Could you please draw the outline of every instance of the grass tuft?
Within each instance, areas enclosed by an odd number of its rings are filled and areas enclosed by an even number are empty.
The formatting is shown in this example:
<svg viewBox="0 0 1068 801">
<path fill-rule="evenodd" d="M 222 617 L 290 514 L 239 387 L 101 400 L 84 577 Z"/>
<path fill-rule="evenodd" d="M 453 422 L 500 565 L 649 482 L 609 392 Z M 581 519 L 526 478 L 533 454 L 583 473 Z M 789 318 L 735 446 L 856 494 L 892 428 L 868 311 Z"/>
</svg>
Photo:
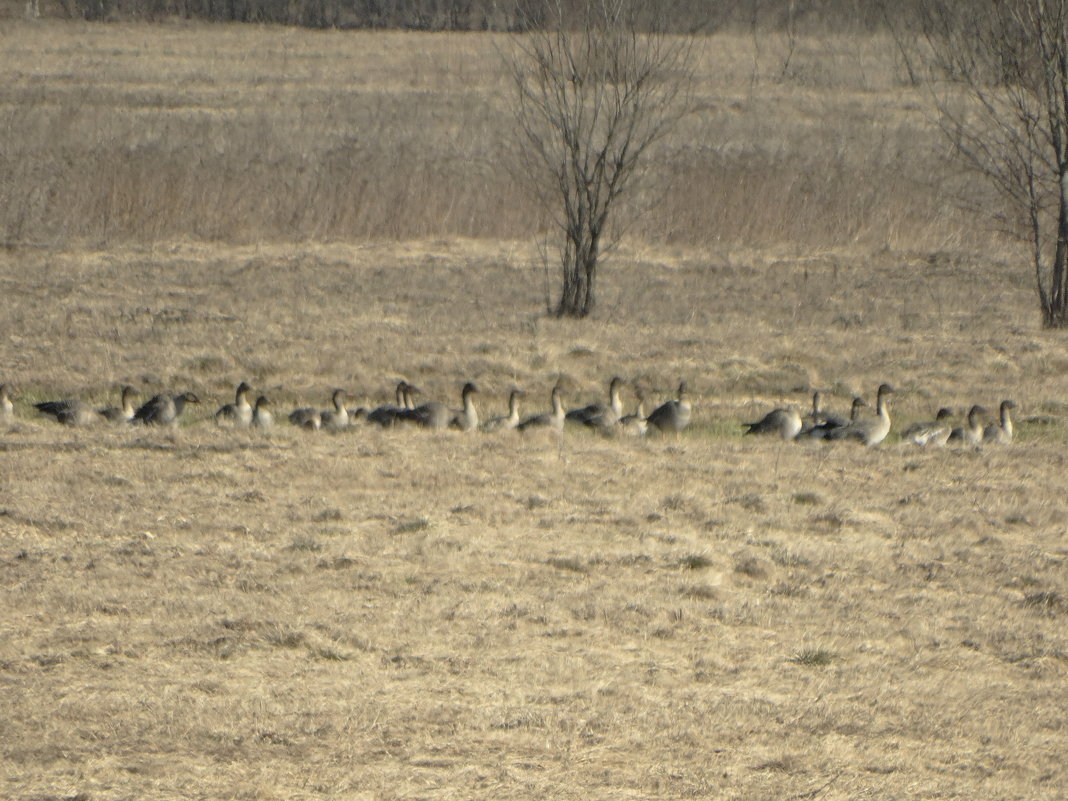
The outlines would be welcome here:
<svg viewBox="0 0 1068 801">
<path fill-rule="evenodd" d="M 797 651 L 789 658 L 789 661 L 795 664 L 813 667 L 821 667 L 829 665 L 837 659 L 837 654 L 829 650 L 821 648 L 810 648 Z"/>
</svg>

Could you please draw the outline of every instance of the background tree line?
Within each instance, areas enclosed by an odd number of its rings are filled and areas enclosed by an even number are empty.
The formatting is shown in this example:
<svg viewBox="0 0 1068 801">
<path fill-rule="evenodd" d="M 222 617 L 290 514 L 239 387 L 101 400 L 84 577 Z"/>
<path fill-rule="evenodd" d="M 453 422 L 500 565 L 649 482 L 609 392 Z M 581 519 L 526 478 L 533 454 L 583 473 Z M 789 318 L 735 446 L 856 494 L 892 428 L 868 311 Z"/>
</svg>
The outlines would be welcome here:
<svg viewBox="0 0 1068 801">
<path fill-rule="evenodd" d="M 156 20 L 179 18 L 227 22 L 269 23 L 319 28 L 376 28 L 439 31 L 521 31 L 540 23 L 545 13 L 543 0 L 43 0 L 41 15 L 98 20 Z M 895 16 L 908 13 L 913 0 L 890 4 L 883 0 L 670 0 L 655 4 L 658 23 L 675 32 L 692 32 L 727 26 L 803 32 L 846 30 L 874 30 L 884 27 L 888 6 Z M 578 17 L 585 5 L 584 0 L 564 0 L 562 6 Z M 21 14 L 21 3 L 16 1 L 16 16 Z M 964 0 L 958 5 L 968 5 L 971 0 Z"/>
</svg>

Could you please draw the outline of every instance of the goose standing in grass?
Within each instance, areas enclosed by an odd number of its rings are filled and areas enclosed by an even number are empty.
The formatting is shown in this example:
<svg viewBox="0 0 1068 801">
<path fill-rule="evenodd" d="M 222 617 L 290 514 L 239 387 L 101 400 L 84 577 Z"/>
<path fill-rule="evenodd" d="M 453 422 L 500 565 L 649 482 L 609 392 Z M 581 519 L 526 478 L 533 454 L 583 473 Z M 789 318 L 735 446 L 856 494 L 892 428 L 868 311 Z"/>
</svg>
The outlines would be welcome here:
<svg viewBox="0 0 1068 801">
<path fill-rule="evenodd" d="M 513 430 L 520 424 L 520 399 L 523 393 L 520 389 L 513 389 L 509 396 L 509 411 L 508 415 L 493 418 L 485 422 L 482 426 L 483 432 L 493 432 Z"/>
<path fill-rule="evenodd" d="M 879 386 L 877 393 L 876 416 L 872 418 L 865 418 L 855 420 L 845 427 L 835 429 L 828 433 L 826 438 L 832 440 L 851 440 L 860 442 L 869 447 L 873 447 L 881 443 L 889 433 L 891 426 L 891 421 L 888 405 L 888 396 L 895 391 L 893 387 L 884 383 Z"/>
<path fill-rule="evenodd" d="M 66 399 L 54 401 L 46 401 L 33 404 L 36 409 L 44 416 L 50 417 L 58 423 L 74 427 L 84 427 L 93 425 L 103 419 L 100 414 L 92 405 L 77 399 Z"/>
<path fill-rule="evenodd" d="M 248 396 L 252 388 L 243 380 L 237 387 L 235 395 L 235 401 L 219 408 L 215 414 L 215 420 L 218 426 L 233 427 L 247 427 L 251 425 L 253 418 L 253 408 L 249 401 Z"/>
<path fill-rule="evenodd" d="M 974 405 L 968 410 L 966 426 L 953 428 L 947 439 L 948 444 L 965 446 L 978 447 L 982 444 L 984 436 L 983 420 L 987 412 L 986 408 L 980 405 Z"/>
<path fill-rule="evenodd" d="M 334 408 L 320 411 L 320 417 L 321 427 L 327 431 L 336 432 L 343 430 L 350 425 L 350 416 L 345 405 L 346 391 L 342 389 L 334 389 L 332 395 L 332 403 Z"/>
<path fill-rule="evenodd" d="M 647 420 L 644 411 L 644 398 L 640 393 L 638 399 L 634 413 L 622 417 L 619 422 L 619 430 L 630 436 L 644 436 L 647 431 Z"/>
<path fill-rule="evenodd" d="M 999 423 L 990 423 L 984 428 L 983 441 L 998 444 L 1010 444 L 1014 437 L 1014 426 L 1011 417 L 1011 410 L 1017 408 L 1017 404 L 1012 400 L 1007 399 L 1002 401 L 999 408 Z"/>
<path fill-rule="evenodd" d="M 677 398 L 663 404 L 653 411 L 646 419 L 647 425 L 661 432 L 673 432 L 677 435 L 688 426 L 691 418 L 692 409 L 685 380 L 679 383 Z"/>
<path fill-rule="evenodd" d="M 134 399 L 138 393 L 132 386 L 124 385 L 121 391 L 121 397 L 120 406 L 116 407 L 107 407 L 99 410 L 99 414 L 107 421 L 118 424 L 130 422 L 134 417 L 136 410 Z"/>
<path fill-rule="evenodd" d="M 177 425 L 177 421 L 188 404 L 199 404 L 200 400 L 193 392 L 186 392 L 176 395 L 161 393 L 156 395 L 136 410 L 131 422 L 146 425 Z"/>
<path fill-rule="evenodd" d="M 10 424 L 14 419 L 14 405 L 10 393 L 9 388 L 7 384 L 0 384 L 0 423 Z"/>
<path fill-rule="evenodd" d="M 597 428 L 609 428 L 617 423 L 622 415 L 623 408 L 620 394 L 623 382 L 619 376 L 612 378 L 609 387 L 609 400 L 607 404 L 595 403 L 579 408 L 568 411 L 565 416 L 566 420 Z"/>
<path fill-rule="evenodd" d="M 942 407 L 938 411 L 934 420 L 918 422 L 911 425 L 902 433 L 902 439 L 913 444 L 923 447 L 941 447 L 945 446 L 950 436 L 952 427 L 949 421 L 953 414 L 952 408 Z"/>
<path fill-rule="evenodd" d="M 407 408 L 412 408 L 411 399 L 411 387 L 406 381 L 401 380 L 396 387 L 394 404 L 384 404 L 379 406 L 367 413 L 367 421 L 385 427 L 390 427 L 395 423 L 399 414 Z"/>
<path fill-rule="evenodd" d="M 437 401 L 429 401 L 413 408 L 405 408 L 396 417 L 396 422 L 407 422 L 433 430 L 442 430 L 449 426 L 454 417 L 455 413 L 447 404 Z M 409 385 L 408 393 L 418 391 Z"/>
<path fill-rule="evenodd" d="M 270 430 L 274 424 L 274 417 L 270 410 L 271 402 L 266 396 L 258 396 L 253 410 L 251 426 L 264 431 Z"/>
<path fill-rule="evenodd" d="M 320 430 L 322 423 L 320 411 L 312 407 L 302 407 L 292 410 L 288 416 L 289 423 L 306 430 L 316 431 Z"/>
<path fill-rule="evenodd" d="M 795 439 L 802 429 L 802 417 L 796 408 L 788 407 L 774 409 L 762 417 L 759 421 L 741 424 L 747 427 L 744 435 L 753 435 L 762 434 L 777 435 L 787 442 Z"/>
<path fill-rule="evenodd" d="M 813 391 L 812 412 L 803 418 L 802 434 L 818 426 L 825 426 L 829 428 L 843 427 L 849 423 L 852 418 L 848 420 L 837 414 L 823 410 L 823 393 L 819 390 Z"/>
<path fill-rule="evenodd" d="M 461 391 L 462 403 L 462 409 L 454 412 L 450 421 L 449 426 L 466 432 L 478 430 L 479 419 L 473 396 L 479 392 L 476 386 L 471 382 L 466 382 Z"/>
<path fill-rule="evenodd" d="M 518 424 L 517 429 L 524 432 L 536 429 L 550 429 L 562 434 L 564 428 L 566 415 L 559 383 L 553 387 L 551 395 L 552 412 L 535 415 L 528 417 Z"/>
<path fill-rule="evenodd" d="M 857 420 L 861 409 L 870 406 L 863 398 L 854 397 L 851 406 L 850 416 L 847 420 L 835 414 L 827 414 L 824 422 L 810 427 L 803 427 L 798 436 L 799 439 L 827 439 L 831 432 L 844 428 Z"/>
</svg>

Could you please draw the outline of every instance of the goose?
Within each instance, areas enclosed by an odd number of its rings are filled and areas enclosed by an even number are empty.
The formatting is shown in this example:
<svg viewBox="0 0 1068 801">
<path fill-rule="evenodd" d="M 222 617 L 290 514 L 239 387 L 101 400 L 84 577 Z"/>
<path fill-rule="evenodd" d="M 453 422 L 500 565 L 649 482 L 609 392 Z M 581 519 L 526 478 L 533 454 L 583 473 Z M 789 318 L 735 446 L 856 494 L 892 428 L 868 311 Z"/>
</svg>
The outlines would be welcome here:
<svg viewBox="0 0 1068 801">
<path fill-rule="evenodd" d="M 120 406 L 116 407 L 107 407 L 99 410 L 99 414 L 106 420 L 113 423 L 126 423 L 132 420 L 136 412 L 134 400 L 138 393 L 132 386 L 124 385 L 121 391 L 121 399 Z"/>
<path fill-rule="evenodd" d="M 823 411 L 823 393 L 819 390 L 813 391 L 812 412 L 803 419 L 803 432 L 816 426 L 829 424 L 831 428 L 846 426 L 850 421 L 840 415 L 830 412 Z"/>
<path fill-rule="evenodd" d="M 0 384 L 0 422 L 11 423 L 14 419 L 14 405 L 10 394 L 8 384 Z"/>
<path fill-rule="evenodd" d="M 412 423 L 421 427 L 437 430 L 446 429 L 453 419 L 455 413 L 447 404 L 436 401 L 430 401 L 413 408 L 406 407 L 396 415 L 396 422 L 405 422 Z"/>
<path fill-rule="evenodd" d="M 620 419 L 619 425 L 622 432 L 631 436 L 642 436 L 646 434 L 647 430 L 647 423 L 644 411 L 644 398 L 639 396 L 636 407 L 635 412 Z"/>
<path fill-rule="evenodd" d="M 1017 404 L 1012 400 L 1002 400 L 999 409 L 999 423 L 990 423 L 984 429 L 983 440 L 998 444 L 1008 444 L 1012 442 L 1014 437 L 1014 427 L 1011 417 L 1011 410 L 1017 408 Z"/>
<path fill-rule="evenodd" d="M 825 422 L 808 427 L 803 427 L 797 438 L 827 439 L 829 434 L 834 431 L 845 427 L 856 421 L 858 417 L 860 409 L 871 406 L 863 398 L 854 397 L 851 406 L 850 417 L 846 420 L 835 414 L 828 414 Z"/>
<path fill-rule="evenodd" d="M 101 416 L 97 410 L 87 403 L 77 399 L 65 399 L 54 401 L 46 401 L 33 404 L 38 412 L 62 424 L 74 427 L 90 426 L 102 420 Z"/>
<path fill-rule="evenodd" d="M 544 428 L 549 428 L 559 433 L 563 433 L 566 417 L 559 382 L 553 389 L 551 394 L 552 412 L 529 416 L 517 425 L 518 430 L 524 432 L 535 429 Z"/>
<path fill-rule="evenodd" d="M 942 407 L 938 411 L 934 420 L 918 422 L 908 427 L 902 434 L 902 439 L 922 447 L 934 446 L 939 447 L 945 446 L 951 432 L 951 426 L 948 420 L 953 414 L 952 408 Z"/>
<path fill-rule="evenodd" d="M 826 438 L 832 440 L 853 440 L 861 442 L 868 447 L 876 446 L 884 440 L 890 431 L 891 423 L 888 407 L 887 396 L 895 391 L 893 387 L 885 383 L 880 385 L 877 392 L 876 417 L 870 418 L 857 419 L 846 426 L 834 429 L 827 434 Z"/>
<path fill-rule="evenodd" d="M 176 425 L 179 418 L 187 404 L 199 404 L 200 400 L 193 392 L 186 392 L 176 395 L 171 395 L 163 393 L 157 394 L 136 410 L 131 422 L 140 424 L 167 425 Z"/>
<path fill-rule="evenodd" d="M 478 429 L 479 420 L 473 397 L 479 391 L 474 383 L 468 382 L 463 387 L 461 393 L 463 408 L 453 413 L 449 426 L 466 432 Z"/>
<path fill-rule="evenodd" d="M 272 429 L 274 422 L 274 418 L 269 408 L 272 405 L 270 400 L 265 396 L 258 396 L 253 410 L 251 426 L 265 431 Z"/>
<path fill-rule="evenodd" d="M 750 423 L 743 423 L 747 428 L 745 435 L 764 434 L 774 434 L 780 436 L 783 440 L 790 441 L 797 437 L 802 428 L 802 420 L 798 411 L 794 407 L 777 408 L 769 412 L 758 421 Z"/>
<path fill-rule="evenodd" d="M 289 421 L 294 425 L 309 430 L 317 431 L 325 427 L 333 431 L 339 430 L 348 424 L 348 415 L 343 402 L 345 394 L 344 390 L 336 389 L 332 393 L 333 410 L 320 411 L 312 407 L 303 407 L 293 410 L 288 416 Z"/>
<path fill-rule="evenodd" d="M 385 427 L 392 426 L 396 421 L 397 415 L 408 406 L 410 399 L 410 385 L 402 379 L 396 387 L 395 404 L 384 404 L 379 406 L 367 413 L 367 421 Z"/>
<path fill-rule="evenodd" d="M 332 394 L 333 409 L 324 410 L 319 413 L 320 417 L 321 427 L 332 432 L 340 431 L 348 427 L 350 423 L 350 416 L 344 404 L 347 393 L 342 389 L 335 389 Z"/>
<path fill-rule="evenodd" d="M 524 393 L 518 389 L 513 389 L 509 396 L 509 411 L 508 415 L 493 418 L 483 423 L 482 430 L 486 432 L 495 432 L 500 431 L 513 430 L 518 426 L 520 419 L 519 401 Z"/>
<path fill-rule="evenodd" d="M 237 386 L 234 403 L 227 404 L 218 409 L 215 415 L 215 420 L 218 426 L 239 427 L 247 427 L 251 425 L 253 418 L 253 406 L 249 403 L 248 396 L 252 388 L 243 381 Z"/>
<path fill-rule="evenodd" d="M 965 426 L 954 428 L 949 435 L 947 441 L 952 444 L 977 447 L 981 445 L 984 437 L 983 419 L 987 411 L 982 405 L 972 405 L 967 415 L 967 422 Z"/>
<path fill-rule="evenodd" d="M 617 376 L 612 378 L 609 387 L 609 401 L 607 405 L 598 403 L 590 404 L 584 407 L 573 409 L 567 412 L 565 416 L 566 420 L 579 423 L 588 426 L 606 428 L 615 425 L 622 415 L 623 410 L 620 392 L 624 380 Z"/>
<path fill-rule="evenodd" d="M 292 424 L 304 429 L 318 431 L 322 424 L 320 412 L 316 409 L 311 407 L 304 407 L 293 410 L 288 416 L 288 419 Z"/>
<path fill-rule="evenodd" d="M 648 425 L 662 432 L 674 431 L 676 435 L 688 426 L 691 417 L 692 407 L 689 400 L 686 382 L 684 380 L 679 383 L 677 399 L 666 402 L 653 411 L 646 419 Z"/>
</svg>

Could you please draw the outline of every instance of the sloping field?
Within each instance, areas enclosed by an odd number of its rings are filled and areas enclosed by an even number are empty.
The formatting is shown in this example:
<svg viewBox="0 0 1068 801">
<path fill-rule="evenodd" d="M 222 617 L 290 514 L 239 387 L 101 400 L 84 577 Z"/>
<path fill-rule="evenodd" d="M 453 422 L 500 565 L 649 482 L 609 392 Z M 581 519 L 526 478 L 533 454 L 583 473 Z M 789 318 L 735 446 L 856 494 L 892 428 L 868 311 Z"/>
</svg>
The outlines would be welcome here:
<svg viewBox="0 0 1068 801">
<path fill-rule="evenodd" d="M 373 229 L 326 241 L 294 219 L 259 241 L 266 224 L 220 202 L 204 213 L 179 183 L 168 217 L 134 216 L 139 202 L 164 203 L 149 171 L 124 206 L 91 205 L 70 230 L 58 208 L 85 200 L 50 192 L 0 254 L 0 379 L 20 387 L 15 422 L 0 431 L 0 798 L 25 799 L 602 798 L 845 799 L 1062 799 L 1067 785 L 1064 700 L 1068 693 L 1068 501 L 1064 493 L 1068 353 L 1063 334 L 1041 330 L 1026 268 L 1007 247 L 963 248 L 957 213 L 896 215 L 911 183 L 871 191 L 901 202 L 880 219 L 847 202 L 858 236 L 838 239 L 839 222 L 792 239 L 779 207 L 751 225 L 754 240 L 635 236 L 608 263 L 597 319 L 576 324 L 543 315 L 547 277 L 517 215 L 514 229 L 465 238 L 459 229 L 421 231 Z M 279 418 L 294 405 L 326 405 L 332 387 L 345 387 L 362 406 L 385 402 L 401 377 L 454 404 L 465 379 L 479 383 L 482 416 L 501 413 L 512 386 L 525 388 L 524 412 L 546 409 L 550 387 L 561 378 L 571 406 L 600 398 L 613 374 L 625 377 L 628 411 L 637 386 L 659 403 L 686 377 L 695 397 L 695 423 L 681 437 L 609 438 L 571 429 L 562 438 L 354 429 L 331 437 L 280 425 L 268 436 L 215 428 L 209 417 L 243 379 L 274 399 Z M 743 439 L 739 423 L 823 387 L 837 411 L 884 380 L 895 384 L 895 428 L 947 406 L 1017 399 L 1022 423 L 1013 446 L 919 452 L 893 437 L 879 449 Z M 192 389 L 206 402 L 177 430 L 62 427 L 32 415 L 32 401 L 71 396 L 109 404 L 123 382 L 144 392 Z M 187 61 L 212 81 L 212 55 L 239 30 L 118 27 L 45 29 L 53 50 L 69 54 L 95 40 Z M 122 168 L 117 160 L 57 168 L 60 149 L 21 133 L 0 145 L 46 170 L 42 186 L 83 185 Z M 885 104 L 888 94 L 835 91 L 828 77 L 809 142 L 833 139 L 830 121 Z M 185 84 L 149 83 L 133 58 L 128 79 L 155 118 Z M 10 101 L 7 120 L 43 115 L 64 81 L 46 69 L 39 102 Z M 771 79 L 752 90 L 752 102 L 780 108 L 804 96 Z M 248 41 L 312 49 L 313 35 L 254 29 Z M 240 93 L 232 95 L 267 121 L 295 110 Z M 216 217 L 219 230 L 246 232 L 208 242 L 190 221 Z M 68 142 L 76 153 L 101 119 L 124 119 L 114 108 Z M 275 180 L 265 169 L 250 185 L 252 204 Z M 841 180 L 809 194 L 812 204 L 841 192 Z M 93 209 L 127 221 L 105 234 Z M 751 151 L 771 153 L 772 122 Z M 27 174 L 1 191 L 26 194 Z M 751 132 L 760 121 L 740 113 L 736 124 Z M 249 75 L 262 64 L 249 46 Z"/>
</svg>

